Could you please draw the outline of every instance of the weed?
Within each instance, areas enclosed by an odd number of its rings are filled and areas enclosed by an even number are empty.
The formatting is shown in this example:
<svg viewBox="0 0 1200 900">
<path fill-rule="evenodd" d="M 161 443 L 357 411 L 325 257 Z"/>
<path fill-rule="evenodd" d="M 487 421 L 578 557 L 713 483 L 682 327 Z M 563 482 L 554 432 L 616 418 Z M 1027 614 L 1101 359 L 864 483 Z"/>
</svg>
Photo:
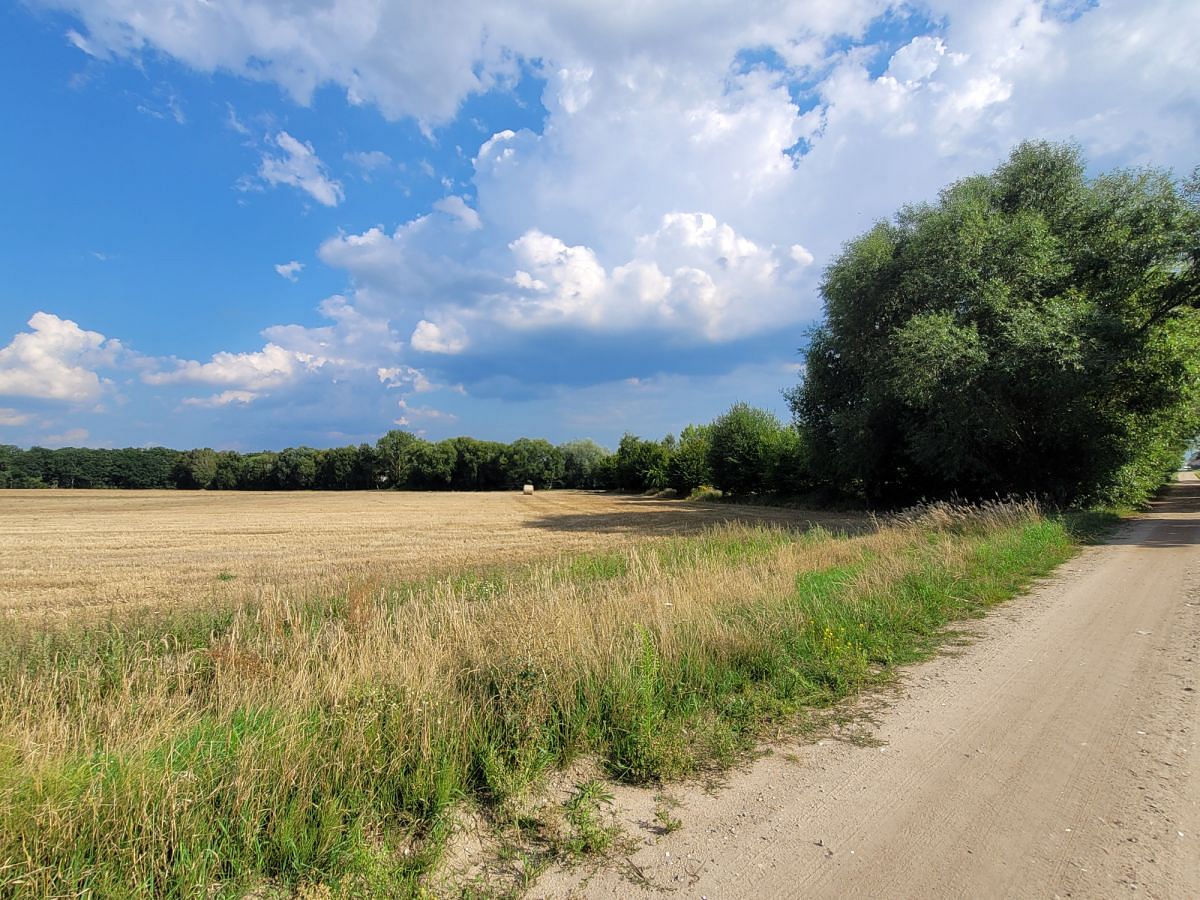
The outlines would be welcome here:
<svg viewBox="0 0 1200 900">
<path fill-rule="evenodd" d="M 570 830 L 564 844 L 569 853 L 575 856 L 593 855 L 604 852 L 612 845 L 616 831 L 615 826 L 601 822 L 601 808 L 612 806 L 613 794 L 599 780 L 591 780 L 577 786 L 570 798 L 564 804 L 564 817 Z"/>
<path fill-rule="evenodd" d="M 681 819 L 672 814 L 672 810 L 678 805 L 676 801 L 665 795 L 656 796 L 655 817 L 659 833 L 664 835 L 673 833 L 681 828 L 683 823 Z"/>
</svg>

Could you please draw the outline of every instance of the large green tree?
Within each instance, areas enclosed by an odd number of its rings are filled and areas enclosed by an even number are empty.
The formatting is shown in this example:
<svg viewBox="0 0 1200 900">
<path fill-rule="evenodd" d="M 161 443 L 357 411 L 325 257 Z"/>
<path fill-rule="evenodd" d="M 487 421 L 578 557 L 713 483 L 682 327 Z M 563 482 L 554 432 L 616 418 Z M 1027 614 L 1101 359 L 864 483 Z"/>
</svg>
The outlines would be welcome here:
<svg viewBox="0 0 1200 900">
<path fill-rule="evenodd" d="M 668 485 L 668 469 L 674 443 L 673 438 L 660 441 L 645 440 L 627 432 L 620 440 L 614 462 L 614 471 L 617 487 L 622 490 L 631 491 L 661 490 Z"/>
<path fill-rule="evenodd" d="M 824 274 L 825 322 L 811 335 L 804 382 L 789 395 L 794 414 L 807 431 L 814 469 L 833 485 L 859 490 L 874 502 L 897 503 L 925 496 L 1031 492 L 1064 500 L 1137 500 L 1158 485 L 1196 431 L 1200 369 L 1200 217 L 1196 180 L 1181 186 L 1167 173 L 1152 170 L 1120 171 L 1089 179 L 1077 148 L 1026 142 L 990 175 L 968 178 L 944 190 L 937 203 L 910 207 L 852 242 Z"/>
<path fill-rule="evenodd" d="M 450 488 L 458 458 L 457 446 L 453 438 L 436 443 L 422 441 L 415 445 L 412 460 L 412 467 L 409 477 L 409 486 L 420 490 L 437 490 Z"/>
<path fill-rule="evenodd" d="M 543 489 L 553 488 L 561 483 L 564 475 L 564 457 L 559 449 L 544 439 L 534 439 L 520 438 L 508 446 L 504 459 L 504 465 L 508 486 L 516 488 L 528 483 Z"/>
<path fill-rule="evenodd" d="M 508 446 L 502 443 L 479 440 L 464 436 L 452 439 L 456 449 L 456 463 L 451 485 L 454 490 L 491 490 L 500 488 L 505 486 L 504 464 Z"/>
<path fill-rule="evenodd" d="M 375 458 L 381 483 L 390 489 L 402 489 L 407 486 L 414 462 L 413 457 L 420 439 L 411 433 L 394 429 L 387 432 L 379 438 L 375 446 Z"/>
<path fill-rule="evenodd" d="M 608 451 L 589 438 L 565 443 L 559 446 L 564 460 L 564 485 L 573 488 L 593 489 L 601 486 L 600 473 L 601 462 L 609 455 Z"/>
<path fill-rule="evenodd" d="M 785 448 L 790 446 L 788 431 L 773 413 L 742 402 L 734 404 L 728 411 L 714 421 L 709 429 L 708 461 L 715 485 L 724 491 L 739 495 L 755 493 L 770 493 L 779 490 L 778 478 L 781 456 Z"/>
<path fill-rule="evenodd" d="M 709 460 L 711 445 L 712 425 L 688 425 L 681 432 L 674 452 L 670 457 L 667 474 L 669 484 L 681 497 L 686 497 L 699 487 L 713 483 L 713 477 Z"/>
</svg>

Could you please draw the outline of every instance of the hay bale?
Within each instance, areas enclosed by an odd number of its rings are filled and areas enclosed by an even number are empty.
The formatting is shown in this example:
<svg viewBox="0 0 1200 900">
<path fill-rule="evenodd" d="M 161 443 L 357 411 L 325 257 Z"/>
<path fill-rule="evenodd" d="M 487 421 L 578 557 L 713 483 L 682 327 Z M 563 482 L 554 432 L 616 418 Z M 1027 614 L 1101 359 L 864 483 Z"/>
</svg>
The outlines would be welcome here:
<svg viewBox="0 0 1200 900">
<path fill-rule="evenodd" d="M 534 486 L 531 484 L 525 484 L 523 487 L 523 495 L 532 495 L 534 492 Z"/>
</svg>

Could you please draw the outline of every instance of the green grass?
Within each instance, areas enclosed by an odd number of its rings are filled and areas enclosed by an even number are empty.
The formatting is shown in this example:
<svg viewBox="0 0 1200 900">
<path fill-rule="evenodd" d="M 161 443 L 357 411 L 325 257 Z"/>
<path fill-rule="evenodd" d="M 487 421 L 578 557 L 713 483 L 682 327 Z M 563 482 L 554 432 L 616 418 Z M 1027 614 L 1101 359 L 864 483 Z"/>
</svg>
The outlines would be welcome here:
<svg viewBox="0 0 1200 900">
<path fill-rule="evenodd" d="M 253 887 L 321 884 L 337 895 L 414 896 L 436 864 L 458 808 L 472 804 L 499 826 L 511 823 L 522 797 L 549 772 L 587 753 L 614 779 L 650 783 L 733 762 L 772 727 L 792 722 L 892 677 L 895 667 L 925 657 L 939 645 L 948 623 L 982 614 L 1070 556 L 1079 545 L 1069 522 L 1026 512 L 1001 521 L 970 521 L 936 529 L 912 526 L 883 541 L 766 529 L 718 531 L 621 552 L 575 556 L 551 566 L 471 573 L 387 587 L 375 601 L 365 634 L 353 630 L 353 604 L 341 597 L 313 598 L 286 611 L 195 612 L 92 629 L 29 630 L 0 637 L 0 710 L 0 897 L 83 896 L 144 897 L 238 896 Z M 607 796 L 602 784 L 582 785 L 565 809 L 570 854 L 599 852 L 612 840 L 599 818 Z M 434 681 L 417 677 L 424 664 L 387 642 L 402 643 L 424 609 L 439 604 L 448 612 L 425 628 L 443 660 Z M 726 578 L 726 593 L 698 599 L 669 619 L 639 598 Z M 58 746 L 36 745 L 42 726 L 25 706 L 36 702 L 70 725 Z M 843 561 L 779 575 L 780 570 L 832 554 Z M 601 597 L 610 609 L 627 610 L 628 619 L 594 614 Z M 496 644 L 450 643 L 467 632 Z M 505 619 L 503 611 L 520 600 L 527 612 Z M 366 653 L 395 653 L 378 663 L 363 663 Z M 1092 536 L 1104 523 L 1074 523 Z M 538 625 L 542 614 L 559 616 L 558 624 Z M 296 680 L 315 687 L 297 697 Z"/>
</svg>

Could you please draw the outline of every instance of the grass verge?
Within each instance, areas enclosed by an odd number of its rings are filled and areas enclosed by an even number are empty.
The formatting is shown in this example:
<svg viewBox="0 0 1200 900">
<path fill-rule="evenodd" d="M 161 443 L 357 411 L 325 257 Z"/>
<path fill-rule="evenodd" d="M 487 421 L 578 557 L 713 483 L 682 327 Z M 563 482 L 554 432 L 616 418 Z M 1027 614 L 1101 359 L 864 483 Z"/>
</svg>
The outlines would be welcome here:
<svg viewBox="0 0 1200 900">
<path fill-rule="evenodd" d="M 657 781 L 732 762 L 770 726 L 836 702 L 930 652 L 950 621 L 979 614 L 1070 556 L 1078 545 L 1067 524 L 1026 505 L 995 504 L 981 509 L 934 508 L 860 536 L 733 527 L 615 553 L 570 557 L 545 565 L 367 588 L 338 597 L 271 596 L 243 609 L 110 623 L 106 629 L 17 630 L 0 638 L 0 897 L 89 896 L 152 897 L 237 896 L 246 890 L 319 885 L 325 896 L 408 896 L 418 894 L 437 863 L 457 807 L 469 803 L 498 824 L 541 776 L 585 753 L 599 758 L 610 776 L 631 781 Z M 591 785 L 568 812 L 580 853 L 605 843 L 590 813 L 603 789 Z"/>
</svg>

